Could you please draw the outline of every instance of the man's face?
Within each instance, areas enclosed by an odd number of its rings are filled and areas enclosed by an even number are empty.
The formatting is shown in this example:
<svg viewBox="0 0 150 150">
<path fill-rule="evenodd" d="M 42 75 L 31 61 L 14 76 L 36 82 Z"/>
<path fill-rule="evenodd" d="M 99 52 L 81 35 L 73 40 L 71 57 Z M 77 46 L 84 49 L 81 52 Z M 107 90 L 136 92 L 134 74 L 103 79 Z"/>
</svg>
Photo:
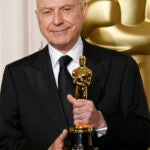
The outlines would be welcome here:
<svg viewBox="0 0 150 150">
<path fill-rule="evenodd" d="M 87 5 L 79 0 L 37 0 L 37 10 L 36 12 L 40 28 L 41 31 L 43 35 L 52 46 L 59 50 L 63 52 L 65 52 L 72 48 L 75 43 L 78 39 L 82 26 L 82 24 L 85 18 Z"/>
</svg>

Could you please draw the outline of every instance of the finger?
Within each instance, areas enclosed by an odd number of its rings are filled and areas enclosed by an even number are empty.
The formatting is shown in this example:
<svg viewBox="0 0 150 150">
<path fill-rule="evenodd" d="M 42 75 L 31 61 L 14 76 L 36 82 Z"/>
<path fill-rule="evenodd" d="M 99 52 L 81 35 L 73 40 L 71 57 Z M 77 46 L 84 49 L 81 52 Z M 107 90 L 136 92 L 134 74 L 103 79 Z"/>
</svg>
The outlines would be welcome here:
<svg viewBox="0 0 150 150">
<path fill-rule="evenodd" d="M 80 112 L 75 114 L 74 115 L 74 123 L 75 125 L 80 124 L 84 124 L 91 125 L 92 124 L 93 116 L 91 112 L 89 111 L 85 111 L 81 113 Z"/>
<path fill-rule="evenodd" d="M 71 94 L 68 94 L 67 97 L 68 101 L 73 105 L 75 104 L 76 100 Z"/>
<path fill-rule="evenodd" d="M 60 142 L 64 142 L 64 141 L 67 136 L 67 130 L 65 128 L 63 131 L 58 138 L 59 138 Z"/>
<path fill-rule="evenodd" d="M 88 110 L 87 111 L 86 107 L 80 106 L 75 106 L 73 110 L 73 115 L 79 115 L 87 112 Z"/>
<path fill-rule="evenodd" d="M 65 128 L 62 133 L 58 136 L 54 143 L 50 146 L 48 150 L 62 150 L 64 147 L 64 141 L 67 135 L 67 131 Z"/>
<path fill-rule="evenodd" d="M 64 146 L 64 141 L 67 136 L 67 130 L 65 128 L 58 138 L 58 142 L 57 140 L 56 145 L 60 147 L 61 148 L 65 147 Z"/>
<path fill-rule="evenodd" d="M 74 120 L 81 120 L 81 115 L 80 114 L 76 114 L 75 116 L 74 114 Z"/>
<path fill-rule="evenodd" d="M 67 130 L 65 128 L 63 131 L 58 137 L 55 142 L 55 143 L 63 146 L 64 145 L 64 141 L 67 135 Z"/>
</svg>

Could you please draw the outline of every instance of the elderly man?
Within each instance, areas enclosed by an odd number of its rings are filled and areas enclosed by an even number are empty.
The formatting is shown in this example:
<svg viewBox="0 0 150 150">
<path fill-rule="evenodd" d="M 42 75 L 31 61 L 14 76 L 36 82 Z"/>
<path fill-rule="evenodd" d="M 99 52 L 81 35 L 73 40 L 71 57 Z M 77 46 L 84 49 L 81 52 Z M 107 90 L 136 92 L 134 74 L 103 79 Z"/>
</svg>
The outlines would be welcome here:
<svg viewBox="0 0 150 150">
<path fill-rule="evenodd" d="M 71 126 L 81 124 L 85 124 L 93 128 L 97 136 L 93 139 L 93 146 L 97 146 L 102 150 L 106 150 L 110 149 L 121 150 L 137 149 L 144 150 L 148 147 L 148 136 L 150 121 L 148 108 L 138 67 L 134 60 L 129 56 L 113 51 L 91 45 L 84 41 L 80 36 L 83 22 L 86 16 L 87 6 L 86 2 L 79 0 L 37 0 L 37 8 L 36 12 L 41 32 L 48 42 L 48 45 L 42 50 L 25 58 L 12 63 L 6 66 L 3 79 L 0 98 L 0 150 L 63 150 L 65 145 L 65 141 L 67 134 L 67 129 Z M 75 68 L 79 67 L 79 56 L 85 55 L 87 62 L 87 66 L 92 72 L 91 84 L 88 88 L 88 100 L 84 101 L 77 101 L 74 97 L 73 87 L 69 80 L 69 76 Z M 68 73 L 65 78 L 66 82 L 63 86 L 61 76 L 64 70 Z M 63 92 L 65 88 L 65 97 Z"/>
</svg>

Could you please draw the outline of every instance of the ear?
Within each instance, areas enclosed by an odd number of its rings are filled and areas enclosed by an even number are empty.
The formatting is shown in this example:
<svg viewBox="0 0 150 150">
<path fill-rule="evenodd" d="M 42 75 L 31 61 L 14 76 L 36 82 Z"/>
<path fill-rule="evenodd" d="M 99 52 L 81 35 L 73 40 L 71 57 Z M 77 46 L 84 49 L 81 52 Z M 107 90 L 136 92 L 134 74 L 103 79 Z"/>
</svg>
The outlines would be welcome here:
<svg viewBox="0 0 150 150">
<path fill-rule="evenodd" d="M 38 13 L 36 9 L 35 12 L 36 16 L 38 16 Z"/>
<path fill-rule="evenodd" d="M 39 14 L 37 10 L 35 10 L 35 12 L 38 22 L 39 20 Z"/>
<path fill-rule="evenodd" d="M 83 20 L 85 20 L 87 13 L 88 6 L 87 2 L 83 2 L 82 5 L 82 10 Z"/>
</svg>

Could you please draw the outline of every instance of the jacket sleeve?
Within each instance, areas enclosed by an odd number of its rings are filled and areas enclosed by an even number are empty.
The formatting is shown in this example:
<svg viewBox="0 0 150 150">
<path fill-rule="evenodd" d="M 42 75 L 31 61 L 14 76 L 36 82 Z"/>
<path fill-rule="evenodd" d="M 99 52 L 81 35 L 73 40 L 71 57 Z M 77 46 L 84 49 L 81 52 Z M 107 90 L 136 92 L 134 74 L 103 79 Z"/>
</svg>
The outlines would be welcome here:
<svg viewBox="0 0 150 150">
<path fill-rule="evenodd" d="M 22 122 L 23 122 L 22 119 L 20 111 L 19 100 L 19 96 L 14 77 L 14 69 L 12 66 L 8 65 L 9 66 L 6 66 L 4 73 L 3 78 L 0 95 L 0 150 L 46 150 L 49 148 L 45 145 L 43 145 L 39 143 L 34 142 L 29 138 L 25 136 L 24 130 Z M 19 80 L 18 78 L 17 82 Z M 21 80 L 20 83 L 22 82 Z"/>
<path fill-rule="evenodd" d="M 15 84 L 11 75 L 11 72 L 9 71 L 9 67 L 6 67 L 4 72 L 2 84 L 1 88 L 0 99 L 0 149 L 3 150 L 20 150 L 25 141 L 24 139 L 24 135 L 21 129 L 20 118 L 19 113 L 19 109 L 17 101 L 17 94 L 15 89 Z"/>
</svg>

